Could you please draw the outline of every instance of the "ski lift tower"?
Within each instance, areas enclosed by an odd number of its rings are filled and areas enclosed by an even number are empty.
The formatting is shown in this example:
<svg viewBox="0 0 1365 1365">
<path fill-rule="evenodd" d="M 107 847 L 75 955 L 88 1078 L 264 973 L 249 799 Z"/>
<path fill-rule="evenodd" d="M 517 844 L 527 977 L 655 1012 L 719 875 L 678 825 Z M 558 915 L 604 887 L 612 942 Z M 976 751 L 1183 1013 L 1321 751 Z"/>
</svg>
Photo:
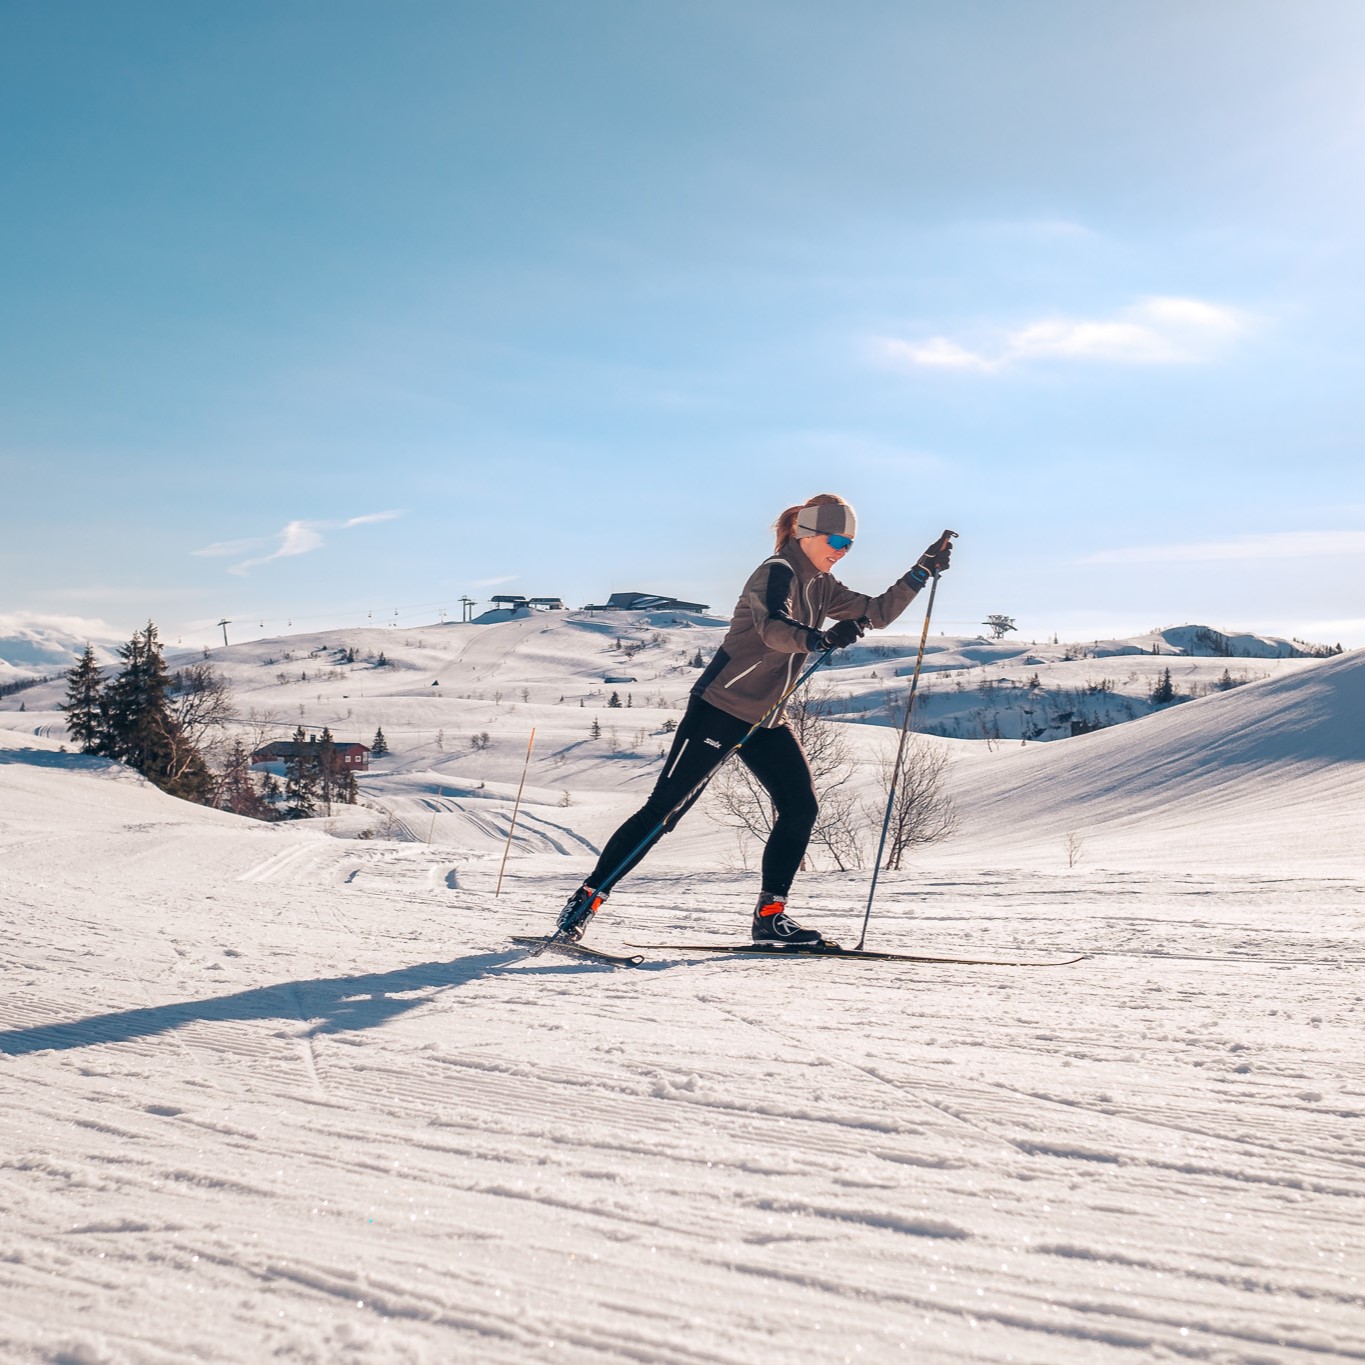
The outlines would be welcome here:
<svg viewBox="0 0 1365 1365">
<path fill-rule="evenodd" d="M 472 618 L 472 612 L 475 605 L 477 605 L 476 600 L 464 595 L 459 599 L 462 609 L 462 623 L 468 623 Z"/>
<path fill-rule="evenodd" d="M 228 646 L 228 638 L 226 628 L 227 625 L 232 623 L 229 619 L 223 619 L 216 624 L 222 628 L 225 648 Z"/>
</svg>

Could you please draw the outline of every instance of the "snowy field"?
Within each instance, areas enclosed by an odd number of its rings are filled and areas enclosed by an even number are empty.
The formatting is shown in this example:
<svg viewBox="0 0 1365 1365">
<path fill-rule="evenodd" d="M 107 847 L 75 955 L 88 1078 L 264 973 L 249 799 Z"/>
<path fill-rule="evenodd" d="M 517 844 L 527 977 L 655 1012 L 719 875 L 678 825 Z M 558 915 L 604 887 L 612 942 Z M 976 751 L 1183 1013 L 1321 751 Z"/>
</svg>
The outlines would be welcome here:
<svg viewBox="0 0 1365 1365">
<path fill-rule="evenodd" d="M 0 920 L 8 991 L 0 1007 L 0 1360 L 75 1365 L 201 1361 L 1089 1362 L 1200 1361 L 1229 1365 L 1365 1359 L 1365 654 L 1318 660 L 1126 657 L 1133 669 L 1255 667 L 1266 676 L 1090 735 L 1026 745 L 949 738 L 961 833 L 883 877 L 868 945 L 908 951 L 1087 956 L 1071 967 L 1017 968 L 703 958 L 664 948 L 634 971 L 520 955 L 507 935 L 542 930 L 615 821 L 648 790 L 669 716 L 695 675 L 683 654 L 714 645 L 715 628 L 688 622 L 624 660 L 607 625 L 529 621 L 382 640 L 396 667 L 330 665 L 337 640 L 305 638 L 214 651 L 248 707 L 366 741 L 380 722 L 396 751 L 361 782 L 366 806 L 302 825 L 266 827 L 171 800 L 110 764 L 62 753 L 56 691 L 36 688 L 0 702 Z M 756 887 L 751 873 L 716 865 L 721 833 L 698 812 L 614 898 L 593 939 L 604 945 L 742 937 Z M 847 941 L 856 940 L 869 874 L 818 870 L 798 882 L 797 916 Z M 501 897 L 492 894 L 529 726 L 538 730 L 530 796 Z M 635 669 L 631 710 L 606 712 L 603 676 Z M 873 655 L 849 670 L 882 688 L 895 661 Z M 887 726 L 849 725 L 868 751 L 891 740 Z M 587 739 L 588 709 L 619 736 Z"/>
</svg>

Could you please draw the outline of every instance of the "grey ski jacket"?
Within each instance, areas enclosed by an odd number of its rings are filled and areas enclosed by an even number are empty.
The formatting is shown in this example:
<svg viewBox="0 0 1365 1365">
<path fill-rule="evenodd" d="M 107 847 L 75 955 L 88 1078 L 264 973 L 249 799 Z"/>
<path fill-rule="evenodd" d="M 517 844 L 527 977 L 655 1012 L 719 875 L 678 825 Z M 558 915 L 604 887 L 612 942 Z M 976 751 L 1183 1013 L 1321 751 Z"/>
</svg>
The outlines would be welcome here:
<svg viewBox="0 0 1365 1365">
<path fill-rule="evenodd" d="M 908 574 L 875 598 L 852 590 L 830 575 L 817 570 L 794 539 L 760 565 L 746 582 L 719 650 L 692 689 L 692 695 L 751 724 L 758 722 L 799 674 L 810 652 L 817 650 L 824 621 L 867 618 L 872 628 L 884 628 L 900 615 L 920 590 Z M 765 722 L 770 727 L 781 724 L 781 708 Z"/>
</svg>

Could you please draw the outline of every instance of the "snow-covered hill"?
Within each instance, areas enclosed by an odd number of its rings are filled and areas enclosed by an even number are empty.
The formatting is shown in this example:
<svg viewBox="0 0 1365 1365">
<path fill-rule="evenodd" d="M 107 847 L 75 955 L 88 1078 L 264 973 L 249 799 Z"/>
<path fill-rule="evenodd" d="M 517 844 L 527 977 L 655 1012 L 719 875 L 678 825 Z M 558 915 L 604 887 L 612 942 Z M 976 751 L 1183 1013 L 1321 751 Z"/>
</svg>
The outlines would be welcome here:
<svg viewBox="0 0 1365 1365">
<path fill-rule="evenodd" d="M 0 712 L 0 1114 L 0 1359 L 87 1365 L 170 1365 L 171 1361 L 810 1362 L 1321 1362 L 1365 1357 L 1360 972 L 1365 963 L 1365 878 L 1345 858 L 1313 863 L 1312 832 L 1359 830 L 1361 657 L 1279 665 L 1271 678 L 1076 740 L 1026 746 L 952 740 L 965 833 L 883 878 L 870 935 L 876 947 L 949 953 L 1087 954 L 1072 967 L 1026 969 L 699 958 L 674 945 L 628 973 L 516 952 L 507 936 L 545 927 L 593 838 L 646 786 L 707 626 L 665 624 L 627 661 L 602 623 L 579 620 L 356 638 L 376 659 L 338 668 L 332 638 L 231 651 L 223 660 L 263 730 L 333 717 L 363 737 L 380 720 L 398 748 L 366 781 L 368 822 L 400 817 L 399 838 L 329 838 L 326 821 L 267 826 L 171 800 L 116 765 L 61 752 L 56 713 Z M 593 933 L 602 943 L 724 941 L 745 932 L 754 876 L 716 868 L 717 832 L 699 817 L 619 892 Z M 856 938 L 867 874 L 808 872 L 797 887 L 802 918 Z M 500 898 L 493 894 L 510 793 L 534 722 L 538 796 Z M 1058 836 L 1077 827 L 1091 842 L 1069 868 Z M 592 718 L 618 727 L 619 753 L 585 735 Z M 886 726 L 849 726 L 861 746 L 890 743 Z M 634 706 L 607 710 L 610 670 Z M 1183 839 L 1178 867 L 1156 854 Z"/>
<path fill-rule="evenodd" d="M 1153 864 L 1214 866 L 1229 861 L 1250 868 L 1269 860 L 1328 868 L 1356 869 L 1365 864 L 1365 732 L 1358 720 L 1365 711 L 1365 652 L 1356 651 L 1228 693 L 1216 694 L 1121 727 L 1047 746 L 971 745 L 961 754 L 954 791 L 969 818 L 958 851 L 961 856 L 983 858 L 1055 854 L 1069 832 L 1085 840 L 1090 858 L 1145 857 Z"/>
<path fill-rule="evenodd" d="M 89 642 L 102 663 L 112 663 L 116 656 L 115 641 L 104 624 L 75 618 L 63 622 L 45 618 L 41 621 L 24 614 L 8 614 L 0 612 L 0 685 L 36 676 L 54 676 L 71 667 Z"/>
<path fill-rule="evenodd" d="M 1049 744 L 926 738 L 951 753 L 962 833 L 883 876 L 870 932 L 874 946 L 952 954 L 1087 955 L 1072 967 L 1027 969 L 704 958 L 661 946 L 634 972 L 519 954 L 507 936 L 542 929 L 615 820 L 643 796 L 716 624 L 694 619 L 573 617 L 299 637 L 213 652 L 236 686 L 244 734 L 274 738 L 301 723 L 367 741 L 381 723 L 395 751 L 362 780 L 366 806 L 296 825 L 259 824 L 172 800 L 117 765 L 64 752 L 56 685 L 0 700 L 0 930 L 7 991 L 0 1003 L 1 1358 L 120 1365 L 185 1361 L 938 1361 L 1080 1365 L 1147 1359 L 1291 1362 L 1362 1358 L 1361 1008 L 1364 657 L 1255 660 L 1267 677 L 1104 730 Z M 601 943 L 722 941 L 743 936 L 756 884 L 699 812 L 616 894 L 593 933 Z M 868 699 L 900 677 L 914 640 L 872 641 L 829 676 L 843 713 L 863 785 L 895 734 Z M 935 678 L 1112 667 L 1116 654 L 1086 660 L 939 639 Z M 868 874 L 810 871 L 797 884 L 800 917 L 851 940 L 862 918 Z M 1122 658 L 1197 683 L 1229 660 L 1149 651 Z M 531 778 L 502 895 L 493 891 L 531 726 Z"/>
<path fill-rule="evenodd" d="M 709 659 L 724 630 L 716 619 L 676 613 L 553 613 L 500 622 L 298 635 L 213 650 L 209 659 L 232 681 L 241 718 L 238 731 L 249 745 L 328 725 L 337 739 L 369 743 L 380 726 L 393 752 L 361 780 L 363 806 L 336 810 L 322 823 L 333 834 L 419 841 L 479 856 L 497 856 L 505 843 L 533 727 L 535 732 L 517 833 L 517 855 L 558 854 L 569 878 L 651 786 L 701 660 Z M 1105 829 L 1133 830 L 1126 857 L 1142 847 L 1148 860 L 1205 856 L 1188 815 L 1200 802 L 1223 823 L 1240 858 L 1266 850 L 1259 811 L 1282 831 L 1287 818 L 1303 828 L 1280 855 L 1310 859 L 1355 857 L 1353 819 L 1320 815 L 1320 788 L 1344 781 L 1353 794 L 1360 764 L 1275 766 L 1261 781 L 1240 781 L 1263 765 L 1253 721 L 1263 707 L 1310 707 L 1319 755 L 1347 757 L 1358 724 L 1351 685 L 1360 654 L 1330 660 L 1290 657 L 1291 642 L 1180 627 L 1128 640 L 1054 645 L 932 637 L 916 710 L 916 730 L 955 737 L 952 783 L 962 815 L 960 836 L 944 853 L 988 861 L 1003 856 L 1054 861 L 1067 834 L 1086 840 L 1086 857 L 1108 856 Z M 878 760 L 892 748 L 918 640 L 885 632 L 837 656 L 811 687 L 845 729 L 860 769 L 854 782 L 876 806 Z M 0 726 L 59 740 L 64 734 L 59 681 L 0 699 Z M 664 863 L 707 855 L 725 867 L 752 856 L 698 813 L 657 854 Z M 1043 744 L 1023 743 L 1025 733 L 1058 739 L 1079 717 L 1082 730 L 1104 717 L 1115 723 L 1096 734 Z M 1242 739 L 1236 763 L 1208 747 L 1227 725 Z M 1181 701 L 1157 706 L 1150 694 L 1167 669 Z M 1323 694 L 1315 678 L 1344 680 L 1331 705 L 1307 700 Z"/>
</svg>

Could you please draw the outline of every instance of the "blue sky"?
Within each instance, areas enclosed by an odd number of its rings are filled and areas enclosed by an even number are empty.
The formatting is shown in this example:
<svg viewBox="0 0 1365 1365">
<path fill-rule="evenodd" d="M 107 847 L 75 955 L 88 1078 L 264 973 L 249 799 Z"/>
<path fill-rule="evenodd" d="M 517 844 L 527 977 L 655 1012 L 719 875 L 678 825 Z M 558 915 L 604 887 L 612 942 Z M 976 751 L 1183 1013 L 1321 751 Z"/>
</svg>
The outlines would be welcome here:
<svg viewBox="0 0 1365 1365">
<path fill-rule="evenodd" d="M 123 635 L 150 616 L 185 644 L 266 632 L 367 621 L 415 624 L 499 590 L 563 596 L 576 606 L 622 588 L 672 592 L 728 610 L 782 506 L 830 489 L 859 507 L 861 538 L 840 577 L 878 592 L 946 525 L 962 534 L 936 613 L 951 630 L 1004 611 L 1029 635 L 1080 639 L 1191 621 L 1365 645 L 1365 384 L 1363 8 L 1356 0 L 982 3 L 554 2 L 120 4 L 0 5 L 0 621 L 81 618 Z"/>
</svg>

